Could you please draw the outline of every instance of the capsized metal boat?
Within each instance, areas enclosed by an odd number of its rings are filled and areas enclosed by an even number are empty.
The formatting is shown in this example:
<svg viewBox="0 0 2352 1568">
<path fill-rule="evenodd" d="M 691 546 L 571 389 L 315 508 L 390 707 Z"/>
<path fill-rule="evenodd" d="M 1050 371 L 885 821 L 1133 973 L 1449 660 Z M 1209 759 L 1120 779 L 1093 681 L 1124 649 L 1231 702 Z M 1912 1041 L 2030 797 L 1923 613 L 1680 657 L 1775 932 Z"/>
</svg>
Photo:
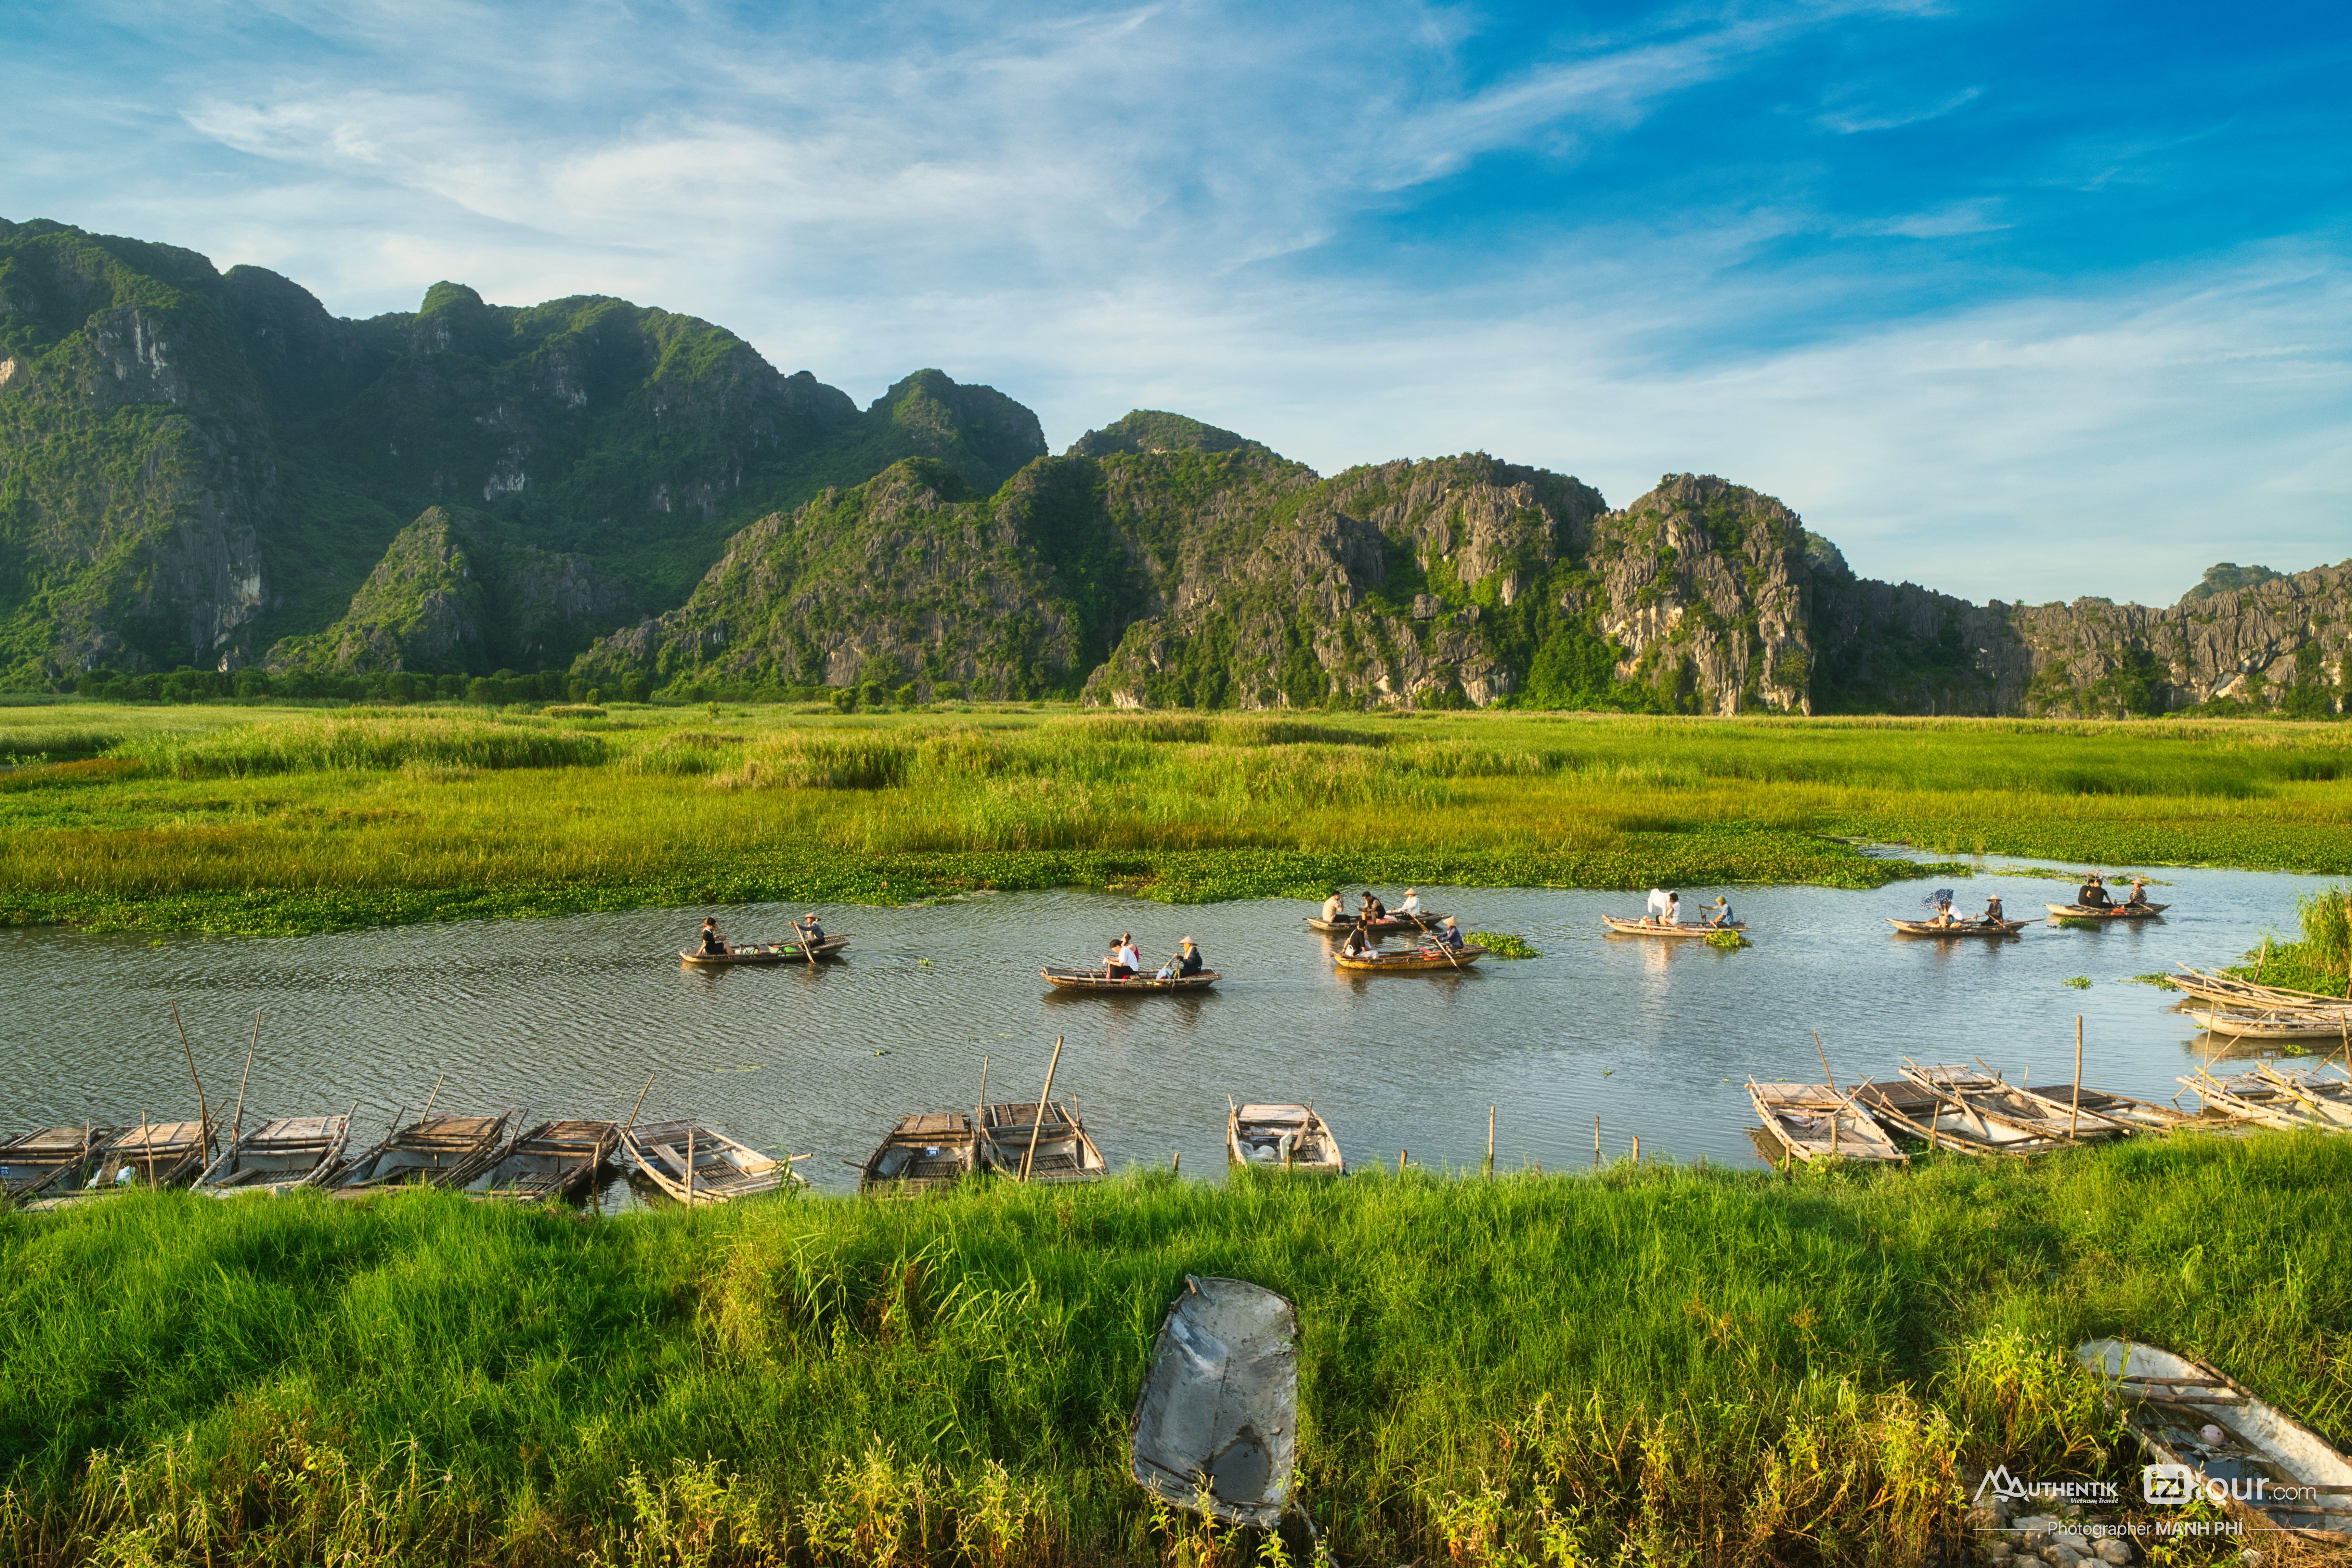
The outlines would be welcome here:
<svg viewBox="0 0 2352 1568">
<path fill-rule="evenodd" d="M 1131 1475 L 1144 1488 L 1173 1507 L 1230 1523 L 1275 1528 L 1287 1506 L 1296 1460 L 1297 1328 L 1294 1304 L 1265 1288 L 1237 1279 L 1187 1276 L 1185 1290 L 1171 1304 L 1155 1343 L 1131 1426 Z"/>
</svg>

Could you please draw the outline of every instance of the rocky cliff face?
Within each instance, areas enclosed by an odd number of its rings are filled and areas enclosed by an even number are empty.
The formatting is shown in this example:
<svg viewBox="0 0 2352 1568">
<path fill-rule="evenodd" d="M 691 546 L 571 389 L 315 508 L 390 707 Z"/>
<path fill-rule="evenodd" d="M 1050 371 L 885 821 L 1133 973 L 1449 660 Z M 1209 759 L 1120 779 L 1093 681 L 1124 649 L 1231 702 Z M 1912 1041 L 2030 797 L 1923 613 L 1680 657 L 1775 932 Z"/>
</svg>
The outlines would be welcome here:
<svg viewBox="0 0 2352 1568">
<path fill-rule="evenodd" d="M 490 306 L 461 284 L 436 284 L 418 311 L 356 321 L 336 319 L 298 285 L 257 268 L 218 274 L 200 255 L 46 224 L 0 224 L 0 677 L 43 684 L 101 664 L 129 670 L 186 664 L 236 668 L 278 641 L 338 624 L 408 519 L 431 506 L 478 508 L 503 548 L 539 550 L 545 594 L 586 614 L 598 600 L 583 572 L 626 590 L 618 605 L 677 603 L 745 522 L 912 455 L 934 459 L 988 490 L 1045 448 L 1034 415 L 1000 394 L 922 371 L 864 411 L 806 373 L 782 375 L 732 333 L 695 319 L 591 296 L 520 309 Z M 550 623 L 548 637 L 519 638 L 517 658 L 568 659 L 582 643 Z"/>
</svg>

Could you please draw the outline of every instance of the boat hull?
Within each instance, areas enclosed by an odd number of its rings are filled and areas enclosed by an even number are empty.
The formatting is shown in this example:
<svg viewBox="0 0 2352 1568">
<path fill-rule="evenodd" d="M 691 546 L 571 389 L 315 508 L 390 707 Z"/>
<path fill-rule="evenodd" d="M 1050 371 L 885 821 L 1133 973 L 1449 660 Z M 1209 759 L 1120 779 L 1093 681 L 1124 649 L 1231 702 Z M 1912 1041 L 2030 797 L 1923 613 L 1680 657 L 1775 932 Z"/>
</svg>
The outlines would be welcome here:
<svg viewBox="0 0 2352 1568">
<path fill-rule="evenodd" d="M 1130 1476 L 1170 1507 L 1235 1524 L 1276 1529 L 1288 1505 L 1296 1463 L 1298 1336 L 1295 1307 L 1281 1296 L 1247 1281 L 1187 1276 L 1186 1288 L 1171 1306 L 1154 1344 L 1130 1427 Z"/>
<path fill-rule="evenodd" d="M 746 944 L 735 947 L 724 954 L 706 954 L 694 950 L 680 950 L 679 958 L 687 967 L 713 969 L 740 966 L 764 966 L 828 961 L 838 958 L 849 941 L 847 934 L 830 936 L 810 948 L 793 942 Z"/>
<path fill-rule="evenodd" d="M 1228 1162 L 1255 1170 L 1311 1174 L 1343 1175 L 1347 1172 L 1342 1152 L 1327 1121 L 1308 1105 L 1260 1103 L 1235 1104 L 1229 1100 Z"/>
<path fill-rule="evenodd" d="M 1675 924 L 1654 923 L 1643 920 L 1603 915 L 1604 923 L 1612 934 L 1629 935 L 1669 939 L 1702 939 L 1721 931 L 1744 932 L 1748 929 L 1745 922 L 1735 921 L 1721 925 L 1710 925 L 1696 921 L 1686 921 Z"/>
<path fill-rule="evenodd" d="M 1127 995 L 1203 991 L 1212 987 L 1222 978 L 1218 972 L 1206 971 L 1195 975 L 1172 977 L 1163 980 L 1143 973 L 1123 979 L 1108 977 L 1097 971 L 1041 968 L 1040 974 L 1056 991 Z"/>
<path fill-rule="evenodd" d="M 1415 916 L 1391 915 L 1367 922 L 1349 916 L 1334 922 L 1310 917 L 1306 923 L 1313 930 L 1325 934 L 1343 935 L 1360 927 L 1367 934 L 1375 936 L 1412 933 L 1433 929 L 1449 917 L 1443 911 L 1423 911 Z"/>
<path fill-rule="evenodd" d="M 1975 921 L 1946 926 L 1928 921 L 1908 921 L 1888 917 L 1889 923 L 1900 933 L 1908 936 L 1939 939 L 2016 937 L 2028 922 L 2023 921 L 1986 922 Z"/>
<path fill-rule="evenodd" d="M 1479 959 L 1486 955 L 1487 950 L 1472 943 L 1456 950 L 1430 953 L 1400 952 L 1387 954 L 1374 953 L 1358 958 L 1340 953 L 1333 958 L 1336 969 L 1349 973 L 1456 973 L 1465 972 Z"/>
<path fill-rule="evenodd" d="M 2170 905 L 2162 903 L 2150 903 L 2139 906 L 2116 905 L 2103 910 L 2076 905 L 2044 904 L 2050 914 L 2055 917 L 2110 921 L 2133 921 L 2158 918 Z"/>
<path fill-rule="evenodd" d="M 1751 1102 L 1767 1131 L 1790 1154 L 1800 1160 L 1860 1160 L 1907 1163 L 1907 1158 L 1868 1110 L 1851 1096 L 1826 1086 L 1786 1083 L 1751 1083 L 1748 1087 Z"/>
</svg>

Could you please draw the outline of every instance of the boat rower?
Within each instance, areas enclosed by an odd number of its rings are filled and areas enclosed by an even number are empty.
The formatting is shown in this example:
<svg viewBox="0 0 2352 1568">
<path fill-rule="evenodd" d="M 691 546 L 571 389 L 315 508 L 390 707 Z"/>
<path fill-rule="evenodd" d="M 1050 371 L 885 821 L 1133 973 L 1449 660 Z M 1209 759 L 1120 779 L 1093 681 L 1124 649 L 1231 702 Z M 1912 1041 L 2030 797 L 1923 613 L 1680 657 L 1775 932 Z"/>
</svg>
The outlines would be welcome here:
<svg viewBox="0 0 2352 1568">
<path fill-rule="evenodd" d="M 699 933 L 698 953 L 702 956 L 727 956 L 730 950 L 713 918 L 706 918 Z"/>
<path fill-rule="evenodd" d="M 1465 944 L 1465 940 L 1454 917 L 1448 916 L 1434 933 L 1439 947 L 1459 951 Z"/>
<path fill-rule="evenodd" d="M 2090 909 L 2103 910 L 2112 907 L 2111 897 L 2104 886 L 2100 876 L 2093 874 L 2078 890 L 2076 901 L 2078 906 Z"/>
<path fill-rule="evenodd" d="M 2145 890 L 2147 884 L 2146 879 L 2141 877 L 2134 877 L 2129 893 L 2125 902 L 2126 908 L 2146 908 L 2148 901 L 2146 897 Z"/>
<path fill-rule="evenodd" d="M 1736 917 L 1725 895 L 1718 895 L 1714 907 L 1708 913 L 1706 923 L 1712 928 L 1727 928 L 1736 923 Z"/>
<path fill-rule="evenodd" d="M 803 943 L 812 948 L 826 941 L 825 934 L 816 913 L 811 910 L 800 921 L 794 923 L 794 928 Z"/>
<path fill-rule="evenodd" d="M 1202 957 L 1192 938 L 1189 935 L 1182 939 L 1180 951 L 1181 955 L 1176 967 L 1176 974 L 1180 977 L 1189 977 L 1200 974 L 1205 967 Z"/>
<path fill-rule="evenodd" d="M 2000 897 L 1997 893 L 1989 896 L 1987 906 L 1979 919 L 1979 923 L 1990 925 L 2007 924 Z"/>
</svg>

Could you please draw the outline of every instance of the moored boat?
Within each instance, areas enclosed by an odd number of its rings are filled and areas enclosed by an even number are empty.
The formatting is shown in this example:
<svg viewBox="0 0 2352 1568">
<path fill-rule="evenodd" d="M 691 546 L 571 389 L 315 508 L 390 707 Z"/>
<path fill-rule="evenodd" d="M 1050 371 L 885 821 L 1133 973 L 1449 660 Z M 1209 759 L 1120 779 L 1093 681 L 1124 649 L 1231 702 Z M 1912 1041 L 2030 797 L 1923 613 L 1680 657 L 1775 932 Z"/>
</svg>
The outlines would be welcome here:
<svg viewBox="0 0 2352 1568">
<path fill-rule="evenodd" d="M 1376 949 L 1364 954 L 1351 956 L 1343 952 L 1333 956 L 1336 968 L 1346 973 L 1461 973 L 1487 953 L 1486 948 L 1467 942 L 1458 949 L 1430 947 L 1385 951 Z"/>
<path fill-rule="evenodd" d="M 521 1120 L 520 1111 L 510 1110 L 493 1116 L 444 1116 L 423 1119 L 390 1132 L 377 1144 L 350 1159 L 319 1184 L 338 1197 L 354 1197 L 401 1186 L 464 1186 L 495 1158 L 510 1125 Z"/>
<path fill-rule="evenodd" d="M 195 1178 L 192 1190 L 218 1196 L 239 1191 L 279 1191 L 312 1184 L 332 1171 L 344 1148 L 352 1118 L 349 1114 L 317 1117 L 276 1119 L 238 1138 Z"/>
<path fill-rule="evenodd" d="M 35 1130 L 0 1144 L 0 1199 L 28 1200 L 51 1190 L 70 1191 L 81 1188 L 87 1171 L 121 1128 L 79 1124 Z"/>
<path fill-rule="evenodd" d="M 611 1160 L 619 1143 L 619 1128 L 610 1121 L 556 1121 L 539 1123 L 515 1139 L 479 1173 L 461 1188 L 470 1197 L 529 1205 L 553 1199 L 575 1202 L 583 1196 L 599 1171 Z"/>
<path fill-rule="evenodd" d="M 2278 1087 L 2321 1118 L 2343 1127 L 2352 1127 L 2352 1081 L 2318 1068 L 2285 1067 L 2272 1061 L 2261 1061 L 2253 1071 L 2266 1081 Z"/>
<path fill-rule="evenodd" d="M 1230 1162 L 1255 1169 L 1274 1169 L 1316 1174 L 1345 1174 L 1346 1167 L 1336 1135 L 1310 1103 L 1235 1103 L 1229 1095 L 1228 1152 Z"/>
<path fill-rule="evenodd" d="M 1159 978 L 1154 973 L 1141 973 L 1124 978 L 1108 976 L 1103 970 L 1044 966 L 1039 973 L 1056 990 L 1118 994 L 1135 994 L 1201 991 L 1213 986 L 1222 976 L 1218 972 L 1205 970 L 1196 975 Z"/>
<path fill-rule="evenodd" d="M 2221 1125 L 2221 1119 L 2207 1119 L 2170 1105 L 2140 1100 L 2120 1093 L 2084 1087 L 2078 1091 L 2081 1110 L 2095 1112 L 2105 1120 L 2120 1122 L 2144 1132 L 2166 1132 L 2179 1126 Z M 2077 1090 L 2071 1083 L 2027 1088 L 2020 1091 L 2048 1104 L 2071 1110 Z"/>
<path fill-rule="evenodd" d="M 1908 1159 L 1867 1109 L 1857 1103 L 1852 1092 L 1827 1086 L 1793 1083 L 1761 1083 L 1749 1079 L 1748 1095 L 1765 1128 L 1791 1156 L 1803 1161 L 1843 1159 L 1906 1163 Z"/>
<path fill-rule="evenodd" d="M 1039 1102 L 999 1103 L 982 1108 L 979 1157 L 987 1169 L 1039 1184 L 1094 1181 L 1108 1173 L 1108 1163 L 1074 1107 L 1066 1101 L 1047 1100 L 1041 1123 Z"/>
<path fill-rule="evenodd" d="M 2015 937 L 2028 922 L 2024 921 L 1965 921 L 1952 924 L 1939 924 L 1931 921 L 1912 921 L 1888 917 L 1888 922 L 1899 932 L 1906 935 L 1946 939 L 1971 937 Z"/>
<path fill-rule="evenodd" d="M 52 1183 L 42 1194 L 25 1202 L 26 1208 L 49 1209 L 143 1185 L 159 1191 L 184 1185 L 201 1171 L 215 1142 L 215 1125 L 194 1119 L 127 1127 L 106 1143 L 89 1166 L 89 1174 L 80 1186 L 69 1188 L 61 1181 Z"/>
<path fill-rule="evenodd" d="M 2208 1364 L 2147 1344 L 2101 1338 L 2075 1347 L 2074 1360 L 2108 1384 L 2126 1425 L 2155 1459 L 2145 1484 L 2175 1486 L 2171 1495 L 2147 1494 L 2150 1502 L 2171 1505 L 2210 1497 L 2245 1522 L 2329 1544 L 2352 1543 L 2352 1463 L 2314 1433 Z M 2158 1467 L 2176 1467 L 2186 1474 L 2162 1478 Z"/>
<path fill-rule="evenodd" d="M 2290 1013 L 2318 1011 L 2336 1017 L 2352 1009 L 2352 1001 L 2344 996 L 2267 985 L 2214 971 L 2199 970 L 2182 963 L 2181 974 L 2169 977 L 2171 985 L 2186 994 L 2242 1011 Z"/>
<path fill-rule="evenodd" d="M 1931 1151 L 1948 1151 L 1977 1157 L 2027 1157 L 2066 1146 L 2065 1140 L 2038 1136 L 1996 1121 L 1906 1079 L 1864 1082 L 1852 1091 L 1854 1099 L 1889 1130 L 1927 1143 Z"/>
<path fill-rule="evenodd" d="M 2308 1128 L 2342 1131 L 2346 1126 L 2326 1097 L 2316 1095 L 2302 1082 L 2283 1081 L 2281 1075 L 2265 1072 L 2266 1063 L 2242 1073 L 2219 1076 L 2205 1068 L 2178 1080 L 2197 1093 L 2203 1104 L 2263 1126 L 2289 1131 Z"/>
<path fill-rule="evenodd" d="M 771 1157 L 694 1120 L 679 1120 L 626 1127 L 618 1137 L 624 1161 L 667 1195 L 689 1206 L 718 1204 L 807 1184 L 791 1166 L 800 1157 Z"/>
<path fill-rule="evenodd" d="M 979 1140 L 970 1113 L 919 1113 L 901 1118 L 861 1168 L 860 1192 L 888 1190 L 917 1192 L 950 1187 L 978 1171 Z"/>
<path fill-rule="evenodd" d="M 1296 1310 L 1290 1301 L 1261 1286 L 1235 1279 L 1187 1276 L 1185 1289 L 1170 1307 L 1154 1343 L 1131 1424 L 1130 1474 L 1138 1483 L 1171 1507 L 1232 1523 L 1271 1530 L 1279 1526 L 1297 1472 L 1298 1339 Z"/>
<path fill-rule="evenodd" d="M 1904 1076 L 1918 1086 L 1972 1112 L 1988 1123 L 2000 1123 L 2035 1137 L 2072 1142 L 2123 1136 L 2136 1129 L 2074 1105 L 2055 1103 L 2008 1083 L 1997 1074 L 1960 1066 L 1917 1064 L 1906 1057 L 1901 1067 Z"/>
<path fill-rule="evenodd" d="M 2332 1016 L 2315 1012 L 2247 1012 L 2230 1007 L 2183 1007 L 2180 1013 L 2207 1032 L 2237 1039 L 2284 1042 L 2343 1041 L 2352 1030 L 2352 1022 L 2340 1013 Z"/>
<path fill-rule="evenodd" d="M 679 958 L 688 967 L 707 968 L 749 965 L 769 965 L 821 962 L 837 958 L 849 942 L 848 934 L 830 935 L 817 942 L 782 942 L 730 944 L 728 952 L 721 954 L 705 953 L 696 950 L 680 950 Z"/>
<path fill-rule="evenodd" d="M 1715 926 L 1697 921 L 1669 923 L 1643 919 L 1630 919 L 1605 914 L 1601 917 L 1611 933 L 1663 938 L 1703 938 L 1720 931 L 1744 932 L 1748 929 L 1744 921 L 1733 921 Z"/>
<path fill-rule="evenodd" d="M 2137 905 L 2118 904 L 2097 908 L 2075 904 L 2044 904 L 2051 915 L 2063 918 L 2111 921 L 2132 921 L 2156 918 L 2170 906 L 2167 903 L 2150 902 Z"/>
</svg>

